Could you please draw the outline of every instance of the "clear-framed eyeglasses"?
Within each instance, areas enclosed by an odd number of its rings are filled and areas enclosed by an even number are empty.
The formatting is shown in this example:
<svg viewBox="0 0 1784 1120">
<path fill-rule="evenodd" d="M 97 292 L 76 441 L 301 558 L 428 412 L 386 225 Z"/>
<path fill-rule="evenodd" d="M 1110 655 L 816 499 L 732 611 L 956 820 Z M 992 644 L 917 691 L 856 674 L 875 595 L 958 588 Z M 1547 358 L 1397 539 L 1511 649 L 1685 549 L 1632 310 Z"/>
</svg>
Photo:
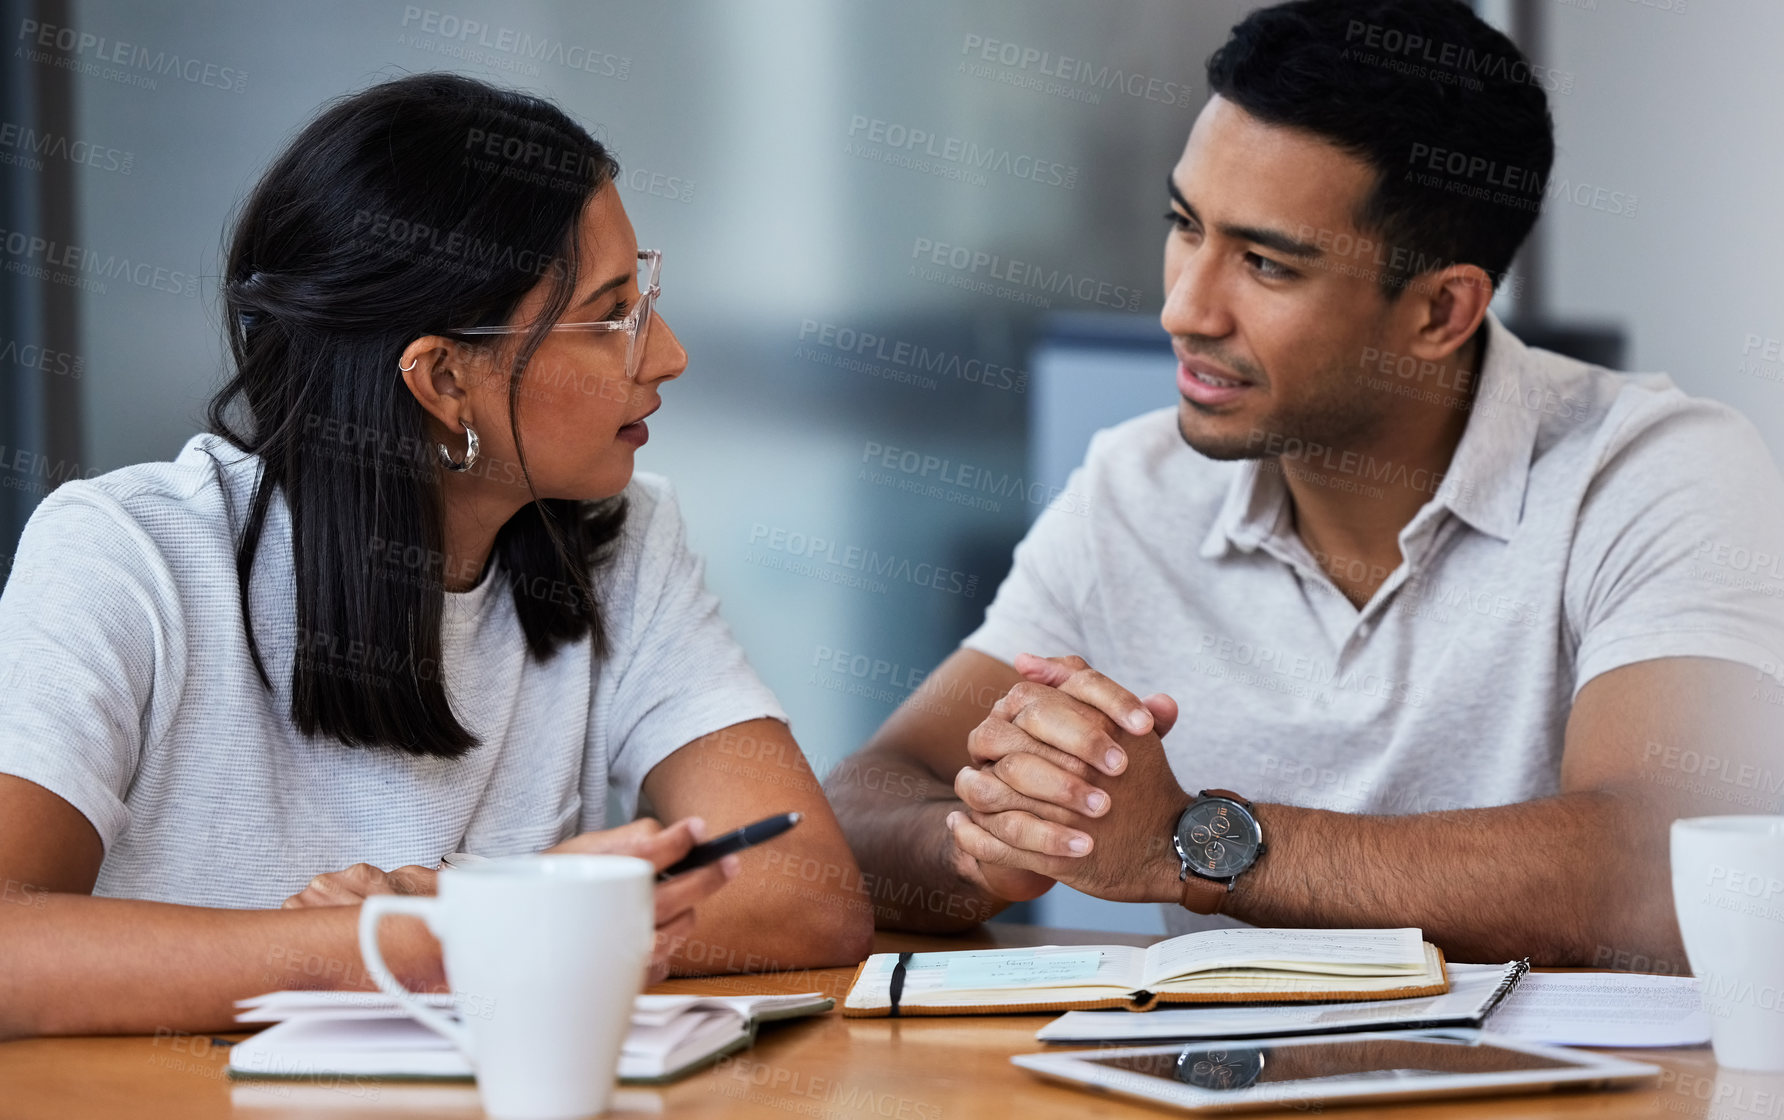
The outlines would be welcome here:
<svg viewBox="0 0 1784 1120">
<path fill-rule="evenodd" d="M 638 253 L 637 287 L 640 294 L 637 304 L 622 318 L 588 322 L 559 322 L 553 326 L 552 331 L 566 331 L 593 336 L 623 331 L 626 335 L 626 351 L 625 366 L 627 379 L 635 380 L 645 347 L 656 300 L 660 292 L 661 250 L 645 250 Z M 471 336 L 495 336 L 527 333 L 531 326 L 484 326 L 451 329 L 448 334 Z"/>
</svg>

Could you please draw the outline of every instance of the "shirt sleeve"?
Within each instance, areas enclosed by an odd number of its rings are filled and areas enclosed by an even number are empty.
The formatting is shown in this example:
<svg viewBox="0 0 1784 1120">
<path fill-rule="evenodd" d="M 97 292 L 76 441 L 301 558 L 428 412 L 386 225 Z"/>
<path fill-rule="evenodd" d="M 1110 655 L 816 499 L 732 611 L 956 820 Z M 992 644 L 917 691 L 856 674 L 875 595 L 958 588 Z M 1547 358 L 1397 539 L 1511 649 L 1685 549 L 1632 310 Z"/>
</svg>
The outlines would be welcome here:
<svg viewBox="0 0 1784 1120">
<path fill-rule="evenodd" d="M 672 489 L 662 479 L 638 480 L 627 519 L 640 518 L 637 543 L 618 559 L 617 588 L 631 582 L 630 603 L 614 602 L 613 658 L 607 668 L 616 675 L 606 731 L 614 750 L 609 760 L 609 784 L 619 796 L 626 820 L 634 814 L 643 780 L 657 764 L 693 740 L 741 722 L 765 717 L 787 722 L 787 716 L 771 690 L 760 680 L 720 613 L 718 598 L 703 584 L 704 562 L 688 548 L 685 528 Z"/>
<path fill-rule="evenodd" d="M 962 648 L 973 649 L 1009 664 L 1023 651 L 1041 656 L 1089 656 L 1083 612 L 1093 578 L 1088 467 L 1081 466 L 1073 471 L 1064 490 L 1045 508 L 1014 551 L 1012 568 L 987 608 L 982 624 L 962 641 Z"/>
<path fill-rule="evenodd" d="M 108 851 L 130 822 L 124 800 L 152 725 L 156 694 L 178 696 L 183 676 L 184 627 L 171 577 L 152 539 L 108 497 L 80 495 L 80 483 L 69 483 L 39 504 L 20 538 L 15 562 L 0 603 L 0 771 L 34 782 L 68 801 L 91 822 Z"/>
<path fill-rule="evenodd" d="M 1710 401 L 1693 400 L 1681 407 L 1676 399 L 1655 403 L 1629 422 L 1611 445 L 1582 505 L 1564 594 L 1566 613 L 1577 641 L 1574 692 L 1601 674 L 1634 662 L 1673 657 L 1711 657 L 1747 665 L 1763 676 L 1777 676 L 1784 658 L 1784 482 L 1756 430 L 1740 414 Z"/>
</svg>

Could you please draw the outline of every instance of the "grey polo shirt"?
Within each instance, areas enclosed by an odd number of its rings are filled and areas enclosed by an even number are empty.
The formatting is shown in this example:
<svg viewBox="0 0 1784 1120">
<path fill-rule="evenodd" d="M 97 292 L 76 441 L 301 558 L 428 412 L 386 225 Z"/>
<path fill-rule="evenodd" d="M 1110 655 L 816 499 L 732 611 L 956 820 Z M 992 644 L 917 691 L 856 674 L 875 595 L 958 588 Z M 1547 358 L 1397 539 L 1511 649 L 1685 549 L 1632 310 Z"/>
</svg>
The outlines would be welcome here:
<svg viewBox="0 0 1784 1120">
<path fill-rule="evenodd" d="M 1293 530 L 1290 498 L 1273 459 L 1223 462 L 1203 458 L 1180 439 L 1173 407 L 1098 432 L 1063 495 L 1031 527 L 981 626 L 962 643 L 1009 663 L 1018 652 L 1079 655 L 1136 693 L 1167 692 L 1183 711 L 1165 744 L 1175 774 L 1185 789 L 1229 788 L 1255 800 L 1360 813 L 1400 814 L 1511 803 L 1557 793 L 1565 724 L 1576 693 L 1591 678 L 1636 661 L 1686 656 L 1719 658 L 1753 667 L 1756 685 L 1775 695 L 1784 645 L 1784 482 L 1754 427 L 1729 407 L 1684 395 L 1663 375 L 1622 375 L 1525 346 L 1492 316 L 1472 414 L 1446 474 L 1404 477 L 1432 495 L 1398 536 L 1403 562 L 1360 610 L 1338 591 Z M 1398 477 L 1400 465 L 1332 452 L 1321 461 L 1339 471 L 1334 484 L 1366 490 Z M 1417 379 L 1374 368 L 1364 372 L 1382 392 L 1424 392 Z M 1170 906 L 1166 923 L 1177 933 L 1207 922 Z"/>
</svg>

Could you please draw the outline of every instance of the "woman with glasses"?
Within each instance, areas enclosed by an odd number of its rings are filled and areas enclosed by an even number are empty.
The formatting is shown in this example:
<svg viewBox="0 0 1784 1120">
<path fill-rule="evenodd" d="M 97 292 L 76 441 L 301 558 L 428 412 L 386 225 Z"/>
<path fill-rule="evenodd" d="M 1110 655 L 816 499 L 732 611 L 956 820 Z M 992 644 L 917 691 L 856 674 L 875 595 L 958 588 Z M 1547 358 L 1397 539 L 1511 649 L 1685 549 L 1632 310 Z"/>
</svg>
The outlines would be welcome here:
<svg viewBox="0 0 1784 1120">
<path fill-rule="evenodd" d="M 635 853 L 666 868 L 703 835 L 794 809 L 804 822 L 772 845 L 659 885 L 657 974 L 841 965 L 866 955 L 871 905 L 840 829 L 770 693 L 751 670 L 704 587 L 667 483 L 634 471 L 634 457 L 687 354 L 655 310 L 661 255 L 640 248 L 615 188 L 617 163 L 588 133 L 550 103 L 452 74 L 421 74 L 377 86 L 329 106 L 271 166 L 237 215 L 223 279 L 233 374 L 210 404 L 210 426 L 169 463 L 142 464 L 57 489 L 31 518 L 0 606 L 0 857 L 0 1035 L 226 1028 L 238 998 L 285 987 L 369 987 L 356 946 L 357 902 L 371 892 L 430 892 L 442 861 L 548 851 Z M 437 943 L 417 924 L 386 923 L 387 958 L 415 988 L 443 981 Z"/>
</svg>

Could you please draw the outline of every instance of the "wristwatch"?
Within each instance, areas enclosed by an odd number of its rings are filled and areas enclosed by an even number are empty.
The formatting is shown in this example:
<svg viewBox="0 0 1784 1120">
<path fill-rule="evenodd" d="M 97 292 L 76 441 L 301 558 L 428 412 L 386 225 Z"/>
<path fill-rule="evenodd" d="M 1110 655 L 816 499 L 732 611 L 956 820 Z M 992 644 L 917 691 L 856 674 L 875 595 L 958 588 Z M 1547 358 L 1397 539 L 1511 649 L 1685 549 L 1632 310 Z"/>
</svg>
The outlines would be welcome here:
<svg viewBox="0 0 1784 1120">
<path fill-rule="evenodd" d="M 1239 875 L 1250 869 L 1267 850 L 1252 804 L 1228 790 L 1203 790 L 1181 813 L 1174 828 L 1173 845 L 1180 861 L 1180 880 L 1183 884 L 1181 905 L 1198 914 L 1217 914 Z"/>
</svg>

